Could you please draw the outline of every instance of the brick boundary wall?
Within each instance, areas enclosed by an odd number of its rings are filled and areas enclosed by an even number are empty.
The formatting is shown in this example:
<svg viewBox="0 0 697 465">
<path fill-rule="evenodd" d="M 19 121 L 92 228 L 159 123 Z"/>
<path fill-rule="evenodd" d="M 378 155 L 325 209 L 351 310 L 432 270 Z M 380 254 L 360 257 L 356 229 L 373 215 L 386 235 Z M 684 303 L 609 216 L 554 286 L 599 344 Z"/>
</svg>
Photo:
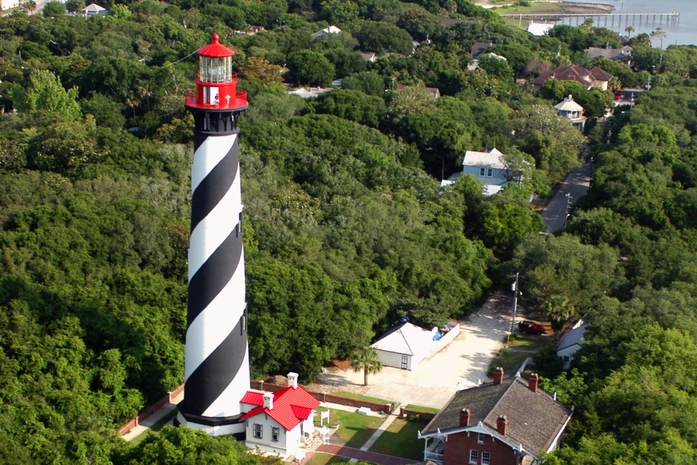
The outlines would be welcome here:
<svg viewBox="0 0 697 465">
<path fill-rule="evenodd" d="M 313 397 L 321 402 L 327 402 L 356 407 L 366 407 L 373 411 L 391 413 L 392 409 L 392 403 L 385 404 L 337 396 L 332 394 L 320 393 L 308 391 Z M 172 402 L 174 398 L 181 394 L 184 389 L 184 384 L 182 384 L 135 417 L 131 419 L 118 430 L 118 435 L 122 436 L 132 429 L 136 427 L 147 418 L 165 405 Z M 263 391 L 275 392 L 288 387 L 260 381 L 256 381 L 252 380 L 250 384 L 251 389 Z M 416 414 L 420 415 L 424 420 L 429 414 L 433 418 L 433 414 L 409 410 L 402 409 L 407 415 Z"/>
<path fill-rule="evenodd" d="M 425 423 L 429 422 L 434 418 L 436 414 L 409 409 L 402 407 L 400 410 L 400 416 L 406 415 L 407 417 L 412 415 L 417 416 Z"/>
<path fill-rule="evenodd" d="M 385 404 L 343 397 L 330 394 L 313 392 L 308 390 L 308 391 L 313 397 L 321 402 L 328 402 L 351 406 L 356 408 L 363 407 L 367 407 L 373 411 L 381 411 L 390 413 L 392 409 L 392 403 Z M 288 386 L 283 386 L 270 383 L 266 383 L 262 381 L 251 381 L 251 388 L 263 391 L 275 392 L 282 389 Z"/>
<path fill-rule="evenodd" d="M 181 385 L 160 399 L 138 415 L 138 416 L 132 418 L 118 430 L 118 435 L 123 436 L 132 429 L 138 426 L 139 424 L 165 405 L 172 402 L 174 398 L 181 394 L 184 389 L 184 384 Z"/>
</svg>

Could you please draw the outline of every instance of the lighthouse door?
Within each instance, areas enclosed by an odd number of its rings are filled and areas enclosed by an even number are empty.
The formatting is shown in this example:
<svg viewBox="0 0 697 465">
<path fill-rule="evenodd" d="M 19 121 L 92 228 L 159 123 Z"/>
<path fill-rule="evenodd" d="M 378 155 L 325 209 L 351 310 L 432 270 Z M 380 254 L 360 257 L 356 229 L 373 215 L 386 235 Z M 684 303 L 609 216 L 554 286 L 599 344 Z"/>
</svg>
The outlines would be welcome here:
<svg viewBox="0 0 697 465">
<path fill-rule="evenodd" d="M 204 104 L 213 105 L 219 105 L 219 87 L 204 87 Z"/>
</svg>

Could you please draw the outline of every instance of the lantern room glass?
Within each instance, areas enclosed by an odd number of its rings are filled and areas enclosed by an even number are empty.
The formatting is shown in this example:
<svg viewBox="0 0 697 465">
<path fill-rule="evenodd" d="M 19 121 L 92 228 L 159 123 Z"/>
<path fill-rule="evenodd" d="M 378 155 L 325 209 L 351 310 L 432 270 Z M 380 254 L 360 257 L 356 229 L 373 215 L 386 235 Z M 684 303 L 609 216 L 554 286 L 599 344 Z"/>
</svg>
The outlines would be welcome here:
<svg viewBox="0 0 697 465">
<path fill-rule="evenodd" d="M 231 81 L 233 77 L 232 68 L 232 57 L 215 58 L 211 57 L 200 57 L 199 68 L 199 79 L 201 82 L 222 83 Z"/>
</svg>

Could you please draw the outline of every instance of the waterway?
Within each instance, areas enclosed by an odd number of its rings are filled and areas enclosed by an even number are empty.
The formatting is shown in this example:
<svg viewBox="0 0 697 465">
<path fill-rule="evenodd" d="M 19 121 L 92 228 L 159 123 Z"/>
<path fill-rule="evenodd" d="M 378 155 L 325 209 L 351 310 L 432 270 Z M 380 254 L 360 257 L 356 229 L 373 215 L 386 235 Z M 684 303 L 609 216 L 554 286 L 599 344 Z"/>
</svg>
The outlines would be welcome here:
<svg viewBox="0 0 697 465">
<path fill-rule="evenodd" d="M 606 27 L 627 36 L 626 26 L 633 26 L 632 36 L 641 33 L 649 34 L 658 28 L 662 28 L 667 34 L 662 43 L 663 49 L 673 44 L 686 45 L 697 45 L 697 1 L 691 0 L 583 0 L 583 3 L 593 3 L 611 5 L 615 8 L 614 13 L 657 12 L 680 12 L 679 21 L 673 22 L 663 19 L 644 17 L 640 20 L 638 19 L 614 18 L 614 24 L 608 16 L 606 24 L 605 18 L 594 17 L 594 26 L 599 27 Z M 576 25 L 576 18 L 565 18 L 562 23 Z M 657 38 L 652 40 L 652 46 L 661 47 L 661 40 Z"/>
</svg>

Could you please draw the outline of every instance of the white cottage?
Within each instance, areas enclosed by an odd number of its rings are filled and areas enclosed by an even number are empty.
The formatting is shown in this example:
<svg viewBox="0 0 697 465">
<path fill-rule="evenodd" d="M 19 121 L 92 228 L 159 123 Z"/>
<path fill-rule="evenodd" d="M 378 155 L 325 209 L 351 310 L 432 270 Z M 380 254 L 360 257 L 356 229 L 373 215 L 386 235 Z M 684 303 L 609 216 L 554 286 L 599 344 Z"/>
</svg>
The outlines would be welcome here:
<svg viewBox="0 0 697 465">
<path fill-rule="evenodd" d="M 413 370 L 420 361 L 430 354 L 438 351 L 450 342 L 459 333 L 459 324 L 450 322 L 442 331 L 435 327 L 429 331 L 407 322 L 396 325 L 389 330 L 376 342 L 370 346 L 378 352 L 378 360 L 385 366 Z"/>
<path fill-rule="evenodd" d="M 554 106 L 559 116 L 569 119 L 574 127 L 583 132 L 585 127 L 585 123 L 587 119 L 583 114 L 585 109 L 581 105 L 574 101 L 573 96 L 571 94 L 561 102 Z"/>
<path fill-rule="evenodd" d="M 561 338 L 557 346 L 557 354 L 563 361 L 564 369 L 569 369 L 576 352 L 580 349 L 584 338 L 586 327 L 582 320 L 575 325 L 573 329 L 564 334 Z"/>
<path fill-rule="evenodd" d="M 8 10 L 19 6 L 20 3 L 19 0 L 0 0 L 0 10 Z"/>
<path fill-rule="evenodd" d="M 247 448 L 258 449 L 265 453 L 276 454 L 285 459 L 293 454 L 297 454 L 304 442 L 305 437 L 310 437 L 314 431 L 314 413 L 320 402 L 310 395 L 305 389 L 298 385 L 298 373 L 288 373 L 288 387 L 274 393 L 266 392 L 248 391 L 241 401 L 243 414 L 241 421 L 245 421 Z"/>
</svg>

